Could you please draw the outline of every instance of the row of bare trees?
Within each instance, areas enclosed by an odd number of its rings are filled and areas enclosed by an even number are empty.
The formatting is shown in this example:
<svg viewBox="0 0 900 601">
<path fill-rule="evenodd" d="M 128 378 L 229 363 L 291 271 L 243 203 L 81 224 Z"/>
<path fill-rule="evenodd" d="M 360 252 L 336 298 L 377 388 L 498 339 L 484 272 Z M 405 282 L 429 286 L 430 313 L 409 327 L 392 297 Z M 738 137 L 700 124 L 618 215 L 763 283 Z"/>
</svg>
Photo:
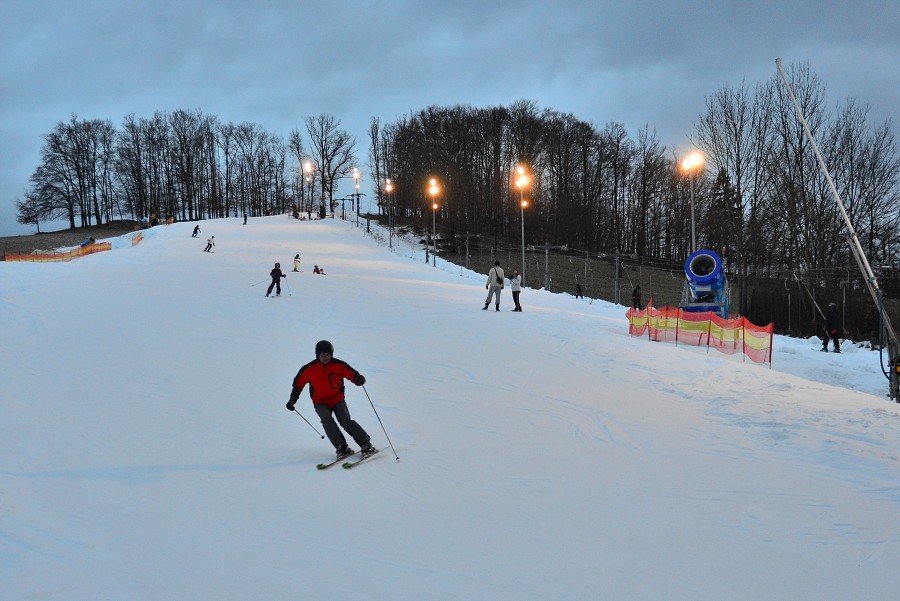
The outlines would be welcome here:
<svg viewBox="0 0 900 601">
<path fill-rule="evenodd" d="M 308 211 L 329 200 L 333 211 L 336 180 L 347 175 L 354 161 L 355 140 L 332 115 L 323 114 L 305 119 L 308 149 L 299 130 L 290 131 L 288 142 L 253 123 L 221 123 L 216 117 L 197 111 L 176 110 L 170 113 L 158 112 L 148 119 L 127 115 L 118 130 L 109 120 L 85 120 L 72 115 L 68 122 L 59 122 L 44 138 L 40 162 L 22 199 L 17 201 L 20 222 L 38 224 L 43 220 L 65 218 L 73 228 L 129 217 L 135 219 L 171 217 L 182 220 L 244 215 L 255 216 L 285 211 L 292 206 Z M 304 173 L 300 164 L 306 161 L 313 169 Z"/>
<path fill-rule="evenodd" d="M 501 107 L 431 107 L 384 125 L 374 118 L 370 130 L 370 161 L 382 212 L 390 205 L 399 219 L 431 218 L 425 183 L 433 176 L 441 182 L 439 220 L 446 235 L 468 231 L 502 243 L 517 244 L 520 225 L 520 192 L 513 183 L 516 164 L 526 165 L 533 178 L 524 195 L 531 202 L 524 216 L 528 241 L 535 244 L 567 245 L 580 251 L 633 253 L 641 257 L 682 261 L 691 250 L 691 190 L 694 186 L 698 246 L 726 251 L 733 270 L 760 275 L 847 265 L 846 230 L 783 88 L 773 79 L 754 86 L 724 87 L 707 97 L 705 111 L 699 116 L 692 139 L 707 155 L 706 171 L 692 176 L 681 172 L 675 151 L 662 144 L 653 130 L 646 126 L 633 137 L 617 122 L 598 128 L 573 116 L 524 101 Z M 824 85 L 804 64 L 790 70 L 795 90 L 872 262 L 895 260 L 900 221 L 900 165 L 890 122 L 872 125 L 867 109 L 850 98 L 831 112 L 826 106 Z M 382 184 L 391 177 L 395 190 L 388 198 Z"/>
</svg>

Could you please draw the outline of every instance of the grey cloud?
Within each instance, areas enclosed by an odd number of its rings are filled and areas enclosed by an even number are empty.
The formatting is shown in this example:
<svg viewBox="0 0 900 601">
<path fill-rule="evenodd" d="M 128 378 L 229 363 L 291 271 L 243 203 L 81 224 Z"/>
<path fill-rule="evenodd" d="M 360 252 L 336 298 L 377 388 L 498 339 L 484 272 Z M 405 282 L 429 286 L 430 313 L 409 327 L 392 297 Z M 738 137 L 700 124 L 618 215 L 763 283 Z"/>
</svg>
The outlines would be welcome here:
<svg viewBox="0 0 900 601">
<path fill-rule="evenodd" d="M 0 65 L 0 155 L 5 159 L 0 167 L 0 234 L 8 233 L 14 218 L 11 199 L 23 189 L 36 162 L 41 135 L 73 112 L 85 117 L 109 118 L 117 125 L 128 112 L 146 116 L 157 110 L 195 107 L 229 121 L 254 121 L 284 136 L 306 116 L 324 112 L 335 114 L 358 139 L 363 157 L 369 118 L 377 114 L 384 122 L 431 104 L 498 104 L 528 98 L 601 125 L 611 120 L 623 122 L 634 135 L 645 123 L 657 129 L 664 144 L 683 145 L 705 97 L 721 86 L 772 78 L 776 55 L 790 61 L 808 61 L 829 88 L 832 103 L 851 95 L 873 106 L 873 119 L 890 118 L 900 99 L 897 62 L 900 55 L 900 5 L 896 2 L 612 2 L 503 1 L 499 2 L 271 2 L 261 3 L 200 1 L 116 2 L 32 2 L 0 0 L 0 52 L 6 58 Z"/>
</svg>

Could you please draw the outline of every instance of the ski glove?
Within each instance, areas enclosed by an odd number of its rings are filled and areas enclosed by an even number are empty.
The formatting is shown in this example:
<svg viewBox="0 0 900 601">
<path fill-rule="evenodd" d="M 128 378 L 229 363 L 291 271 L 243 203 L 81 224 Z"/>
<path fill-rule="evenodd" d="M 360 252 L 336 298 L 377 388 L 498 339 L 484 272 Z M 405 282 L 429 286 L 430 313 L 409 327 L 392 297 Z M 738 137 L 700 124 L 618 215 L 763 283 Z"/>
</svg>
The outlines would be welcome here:
<svg viewBox="0 0 900 601">
<path fill-rule="evenodd" d="M 287 402 L 286 406 L 289 411 L 294 411 L 295 405 L 295 401 L 291 400 Z"/>
<path fill-rule="evenodd" d="M 358 374 L 353 381 L 355 385 L 360 386 L 364 385 L 366 381 L 365 377 L 363 375 L 359 374 Z"/>
</svg>

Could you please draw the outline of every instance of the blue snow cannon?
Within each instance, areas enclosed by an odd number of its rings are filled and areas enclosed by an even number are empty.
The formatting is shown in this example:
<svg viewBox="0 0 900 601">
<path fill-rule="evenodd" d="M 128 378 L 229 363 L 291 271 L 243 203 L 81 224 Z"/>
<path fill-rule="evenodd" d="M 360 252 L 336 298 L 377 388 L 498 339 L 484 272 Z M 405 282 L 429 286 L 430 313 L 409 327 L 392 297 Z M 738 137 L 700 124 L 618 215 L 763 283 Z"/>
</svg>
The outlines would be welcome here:
<svg viewBox="0 0 900 601">
<path fill-rule="evenodd" d="M 699 249 L 689 255 L 685 262 L 686 283 L 683 289 L 681 309 L 691 312 L 711 311 L 726 319 L 729 314 L 729 291 L 723 265 L 723 261 L 715 251 L 708 249 Z"/>
</svg>

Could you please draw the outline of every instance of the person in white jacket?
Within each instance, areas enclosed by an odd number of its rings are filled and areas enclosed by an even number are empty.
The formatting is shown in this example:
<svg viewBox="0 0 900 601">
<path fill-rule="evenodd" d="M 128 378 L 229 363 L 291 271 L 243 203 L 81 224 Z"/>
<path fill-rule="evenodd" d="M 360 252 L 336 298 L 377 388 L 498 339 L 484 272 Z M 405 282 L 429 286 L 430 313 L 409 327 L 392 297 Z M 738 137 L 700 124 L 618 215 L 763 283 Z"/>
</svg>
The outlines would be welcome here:
<svg viewBox="0 0 900 601">
<path fill-rule="evenodd" d="M 515 270 L 510 278 L 511 290 L 515 307 L 512 311 L 522 312 L 522 309 L 519 300 L 521 288 L 521 275 L 518 270 Z"/>
<path fill-rule="evenodd" d="M 500 266 L 499 259 L 489 271 L 486 287 L 489 291 L 483 310 L 487 310 L 493 296 L 496 294 L 495 307 L 496 311 L 499 311 L 500 297 L 500 293 L 504 286 L 503 280 L 505 276 L 504 272 Z"/>
</svg>

